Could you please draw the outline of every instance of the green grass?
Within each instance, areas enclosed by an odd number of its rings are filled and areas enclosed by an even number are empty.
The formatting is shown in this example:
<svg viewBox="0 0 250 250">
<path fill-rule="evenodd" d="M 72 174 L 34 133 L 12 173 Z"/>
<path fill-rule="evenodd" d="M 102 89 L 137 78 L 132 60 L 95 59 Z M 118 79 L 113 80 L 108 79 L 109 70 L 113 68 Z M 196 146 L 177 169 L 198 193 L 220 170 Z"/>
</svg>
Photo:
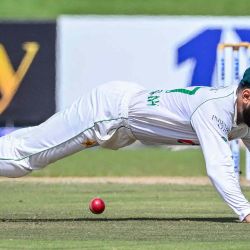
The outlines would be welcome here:
<svg viewBox="0 0 250 250">
<path fill-rule="evenodd" d="M 19 183 L 11 182 L 0 182 L 0 249 L 129 249 L 240 249 L 249 249 L 250 239 L 250 225 L 243 223 L 239 223 L 232 211 L 222 202 L 211 186 L 203 186 L 151 185 L 83 184 L 51 184 Z M 88 201 L 95 196 L 102 196 L 106 202 L 106 211 L 101 215 L 92 215 L 88 209 Z M 244 191 L 248 198 L 250 198 L 250 189 Z"/>
<path fill-rule="evenodd" d="M 165 148 L 143 148 L 135 150 L 127 149 L 115 151 L 100 149 L 86 150 L 59 161 L 41 170 L 33 172 L 32 176 L 51 176 L 55 177 L 59 176 L 205 176 L 206 174 L 204 158 L 200 149 L 190 149 L 178 151 L 171 151 Z M 241 169 L 244 177 L 245 171 L 245 155 L 243 150 L 241 156 Z"/>
<path fill-rule="evenodd" d="M 1 0 L 0 9 L 0 18 L 4 19 L 8 18 L 23 19 L 55 19 L 58 15 L 65 14 L 125 14 L 132 15 L 136 14 L 151 15 L 250 15 L 250 1 L 246 0 L 212 0 L 208 1 L 196 0 L 122 0 L 46 0 Z"/>
<path fill-rule="evenodd" d="M 143 148 L 135 150 L 127 149 L 115 151 L 102 149 L 86 150 L 72 156 L 59 161 L 49 166 L 42 170 L 34 172 L 32 176 L 153 176 L 201 176 L 205 175 L 205 163 L 201 152 L 199 149 L 195 150 L 171 151 L 165 148 Z"/>
</svg>

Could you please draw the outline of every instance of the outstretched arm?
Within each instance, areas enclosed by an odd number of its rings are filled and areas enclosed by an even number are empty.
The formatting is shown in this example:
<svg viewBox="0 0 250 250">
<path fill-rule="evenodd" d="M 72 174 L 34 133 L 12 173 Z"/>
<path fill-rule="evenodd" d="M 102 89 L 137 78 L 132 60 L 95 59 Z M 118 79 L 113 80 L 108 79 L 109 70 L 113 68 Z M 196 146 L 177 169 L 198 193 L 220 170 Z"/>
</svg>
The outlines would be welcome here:
<svg viewBox="0 0 250 250">
<path fill-rule="evenodd" d="M 241 191 L 238 179 L 235 174 L 233 164 L 232 154 L 227 137 L 228 131 L 230 124 L 230 117 L 227 117 L 227 114 L 224 114 L 210 104 L 206 103 L 196 110 L 191 119 L 192 125 L 199 139 L 202 148 L 206 163 L 207 173 L 216 189 L 227 204 L 232 208 L 242 221 L 250 222 L 250 204 L 244 196 Z"/>
</svg>

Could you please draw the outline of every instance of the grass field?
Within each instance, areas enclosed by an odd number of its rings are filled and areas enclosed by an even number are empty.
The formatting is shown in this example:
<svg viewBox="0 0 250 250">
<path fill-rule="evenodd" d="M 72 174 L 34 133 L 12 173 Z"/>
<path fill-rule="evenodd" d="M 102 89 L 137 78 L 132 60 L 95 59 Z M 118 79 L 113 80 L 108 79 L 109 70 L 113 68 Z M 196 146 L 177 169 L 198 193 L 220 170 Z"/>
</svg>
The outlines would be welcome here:
<svg viewBox="0 0 250 250">
<path fill-rule="evenodd" d="M 209 1 L 195 0 L 117 0 L 42 0 L 1 0 L 0 17 L 2 19 L 10 18 L 21 19 L 54 19 L 61 14 L 126 14 L 133 15 L 137 14 L 150 15 L 250 15 L 250 1 L 246 0 L 240 0 L 236 1 L 232 0 L 211 0 Z"/>
<path fill-rule="evenodd" d="M 220 199 L 211 186 L 169 185 L 142 185 L 94 184 L 49 184 L 2 181 L 0 185 L 0 249 L 179 249 L 249 249 L 250 239 L 250 226 L 244 223 L 240 223 L 233 213 Z M 101 215 L 92 215 L 88 209 L 88 201 L 95 196 L 101 196 L 106 202 L 106 211 Z M 247 197 L 250 198 L 250 190 L 244 190 Z"/>
<path fill-rule="evenodd" d="M 146 148 L 148 147 L 135 150 L 129 149 L 120 150 L 116 151 L 100 149 L 89 150 L 85 150 L 79 153 L 59 161 L 45 168 L 45 169 L 33 172 L 32 176 L 51 176 L 55 177 L 70 176 L 205 176 L 206 174 L 204 158 L 200 149 L 189 149 L 178 151 L 172 151 L 166 148 Z M 241 155 L 241 164 L 242 176 L 245 176 L 245 150 L 242 150 Z"/>
<path fill-rule="evenodd" d="M 164 148 L 143 148 L 135 150 L 127 149 L 115 151 L 102 149 L 85 150 L 79 153 L 50 165 L 41 171 L 37 171 L 32 174 L 34 176 L 110 176 L 204 176 L 206 172 L 205 169 L 205 165 L 201 150 L 198 149 L 194 150 L 193 149 L 180 151 L 174 151 Z"/>
</svg>

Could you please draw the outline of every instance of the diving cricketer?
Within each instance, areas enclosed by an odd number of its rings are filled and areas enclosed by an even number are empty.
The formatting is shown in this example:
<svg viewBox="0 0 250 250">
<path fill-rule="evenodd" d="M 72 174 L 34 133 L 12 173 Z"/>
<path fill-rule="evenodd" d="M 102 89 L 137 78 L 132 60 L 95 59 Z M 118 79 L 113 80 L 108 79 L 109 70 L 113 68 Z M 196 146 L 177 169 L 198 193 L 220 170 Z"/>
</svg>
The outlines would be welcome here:
<svg viewBox="0 0 250 250">
<path fill-rule="evenodd" d="M 242 221 L 250 222 L 250 204 L 242 193 L 237 176 L 234 171 L 234 166 L 229 141 L 240 137 L 246 146 L 250 150 L 250 68 L 245 71 L 243 78 L 238 86 L 232 86 L 220 88 L 204 87 L 191 87 L 180 89 L 149 91 L 134 83 L 126 82 L 113 82 L 102 85 L 91 92 L 87 97 L 78 99 L 66 110 L 55 114 L 41 125 L 18 130 L 0 139 L 0 175 L 8 177 L 20 177 L 69 155 L 90 147 L 97 146 L 112 149 L 118 149 L 133 143 L 138 140 L 145 144 L 158 144 L 179 145 L 184 143 L 201 146 L 205 158 L 207 173 L 213 184 L 223 199 L 234 211 Z"/>
</svg>

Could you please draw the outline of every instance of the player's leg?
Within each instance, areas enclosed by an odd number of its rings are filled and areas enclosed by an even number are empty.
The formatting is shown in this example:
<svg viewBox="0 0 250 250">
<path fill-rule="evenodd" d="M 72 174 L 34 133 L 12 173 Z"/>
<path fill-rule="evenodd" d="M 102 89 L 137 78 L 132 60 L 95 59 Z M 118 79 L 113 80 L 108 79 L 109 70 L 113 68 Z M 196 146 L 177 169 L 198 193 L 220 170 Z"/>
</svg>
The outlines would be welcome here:
<svg viewBox="0 0 250 250">
<path fill-rule="evenodd" d="M 25 160 L 16 161 L 14 160 L 17 156 L 17 154 L 15 148 L 18 143 L 18 142 L 15 138 L 14 134 L 17 134 L 16 131 L 9 134 L 0 138 L 0 176 L 15 177 L 23 176 L 31 172 L 30 167 L 29 169 L 28 165 Z M 22 133 L 23 131 L 24 133 L 28 130 L 25 127 L 24 129 L 20 129 L 18 130 L 18 134 Z"/>
<path fill-rule="evenodd" d="M 40 169 L 49 164 L 57 160 L 89 147 L 100 145 L 107 148 L 116 149 L 123 147 L 132 143 L 136 140 L 133 136 L 127 123 L 128 109 L 128 100 L 138 91 L 142 88 L 136 84 L 115 82 L 110 84 L 105 84 L 94 90 L 86 97 L 81 98 L 70 106 L 67 110 L 57 113 L 45 122 L 38 126 L 18 131 L 0 139 L 0 176 L 17 177 L 25 175 L 33 170 Z"/>
<path fill-rule="evenodd" d="M 0 138 L 0 175 L 10 177 L 19 177 L 28 174 L 33 170 L 40 169 L 52 162 L 92 146 L 98 145 L 94 137 L 93 128 L 93 119 L 92 106 L 90 98 L 81 98 L 65 111 L 57 113 L 45 122 L 38 126 L 22 129 Z"/>
</svg>

